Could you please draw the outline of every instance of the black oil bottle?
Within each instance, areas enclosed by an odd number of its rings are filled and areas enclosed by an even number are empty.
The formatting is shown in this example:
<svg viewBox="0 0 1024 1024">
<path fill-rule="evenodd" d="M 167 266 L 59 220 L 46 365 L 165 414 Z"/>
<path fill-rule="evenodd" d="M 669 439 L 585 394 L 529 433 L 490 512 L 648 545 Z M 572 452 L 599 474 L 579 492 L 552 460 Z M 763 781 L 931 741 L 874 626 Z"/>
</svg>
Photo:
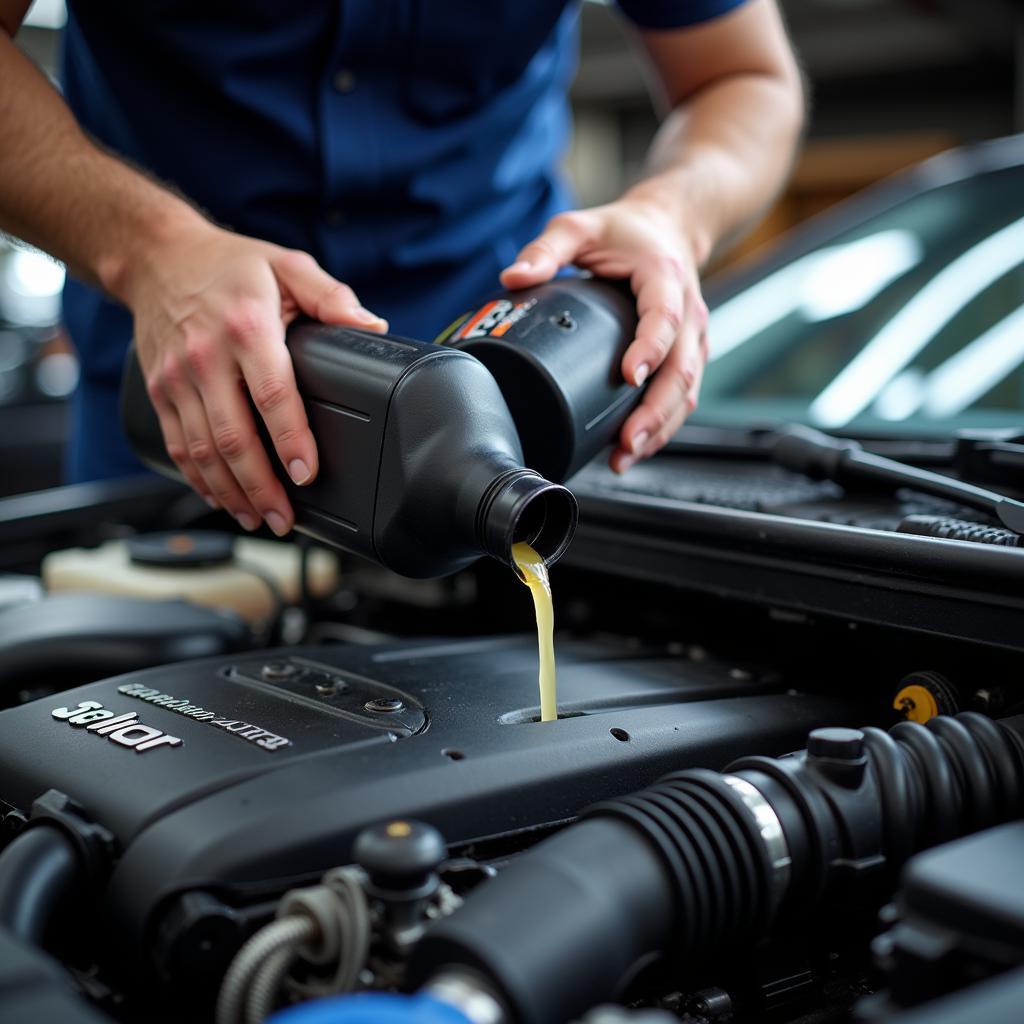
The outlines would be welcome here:
<svg viewBox="0 0 1024 1024">
<path fill-rule="evenodd" d="M 571 492 L 525 467 L 514 423 L 494 378 L 476 358 L 458 350 L 341 327 L 304 323 L 288 330 L 287 342 L 320 458 L 318 478 L 308 487 L 294 487 L 272 457 L 295 511 L 297 530 L 374 560 L 405 576 L 425 578 L 449 574 L 488 554 L 511 565 L 513 543 L 528 541 L 548 562 L 557 559 L 567 546 L 576 526 L 577 506 Z M 179 476 L 165 451 L 158 421 L 147 396 L 134 348 L 129 352 L 122 389 L 122 417 L 130 443 L 148 466 L 168 475 Z"/>
<path fill-rule="evenodd" d="M 530 305 L 503 334 L 509 343 L 525 331 L 531 355 L 523 361 L 490 359 L 475 333 L 442 345 L 305 322 L 289 328 L 286 340 L 319 454 L 320 470 L 312 485 L 296 488 L 271 458 L 291 499 L 299 531 L 376 561 L 405 576 L 425 578 L 454 573 L 486 553 L 511 566 L 513 543 L 526 542 L 550 564 L 564 552 L 575 530 L 578 509 L 572 493 L 557 482 L 593 455 L 617 428 L 638 393 L 622 383 L 617 362 L 635 327 L 635 314 L 621 312 L 617 322 L 610 287 L 580 278 L 509 295 L 506 304 L 512 311 Z M 133 347 L 129 352 L 122 389 L 122 417 L 131 445 L 148 466 L 168 475 L 179 475 L 167 455 Z M 531 452 L 524 456 L 520 433 L 530 440 Z M 544 370 L 530 379 L 526 372 L 536 364 Z M 529 419 L 531 395 L 539 418 Z M 571 329 L 558 321 L 564 316 L 573 322 Z M 509 405 L 521 409 L 518 423 Z"/>
<path fill-rule="evenodd" d="M 590 278 L 568 277 L 519 291 L 502 293 L 456 320 L 437 340 L 473 354 L 491 370 L 505 398 L 519 433 L 527 465 L 552 480 L 566 481 L 612 439 L 641 397 L 641 390 L 626 383 L 621 373 L 622 357 L 633 338 L 637 323 L 635 300 L 625 282 L 613 282 Z"/>
</svg>

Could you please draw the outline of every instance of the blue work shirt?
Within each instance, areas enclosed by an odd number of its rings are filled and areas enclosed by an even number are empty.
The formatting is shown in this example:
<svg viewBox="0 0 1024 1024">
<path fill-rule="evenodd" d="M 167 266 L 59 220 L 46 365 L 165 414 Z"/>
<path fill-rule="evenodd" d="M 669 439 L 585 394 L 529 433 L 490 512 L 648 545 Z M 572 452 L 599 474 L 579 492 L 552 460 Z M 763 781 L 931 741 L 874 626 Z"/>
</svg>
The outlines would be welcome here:
<svg viewBox="0 0 1024 1024">
<path fill-rule="evenodd" d="M 365 306 L 387 319 L 395 333 L 427 339 L 497 286 L 497 274 L 570 198 L 558 169 L 571 125 L 566 94 L 574 68 L 577 3 L 562 0 L 127 0 L 71 0 L 64 47 L 64 96 L 83 127 L 99 141 L 177 189 L 220 224 L 244 234 L 310 252 L 328 272 L 352 286 Z M 65 288 L 63 316 L 82 361 L 68 462 L 69 478 L 78 482 L 141 471 L 119 428 L 118 395 L 121 364 L 133 330 L 129 312 L 73 279 Z M 668 29 L 707 20 L 739 5 L 744 0 L 618 0 L 624 14 L 643 27 Z"/>
</svg>

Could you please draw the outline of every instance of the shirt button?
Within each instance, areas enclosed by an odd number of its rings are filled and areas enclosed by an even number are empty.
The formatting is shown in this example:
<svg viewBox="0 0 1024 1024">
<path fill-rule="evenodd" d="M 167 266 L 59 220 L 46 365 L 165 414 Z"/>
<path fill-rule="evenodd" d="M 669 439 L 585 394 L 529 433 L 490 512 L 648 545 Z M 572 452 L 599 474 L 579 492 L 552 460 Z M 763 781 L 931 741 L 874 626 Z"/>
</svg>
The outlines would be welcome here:
<svg viewBox="0 0 1024 1024">
<path fill-rule="evenodd" d="M 356 81 L 354 72 L 349 69 L 341 69 L 334 75 L 333 84 L 336 91 L 342 94 L 347 94 L 353 91 L 355 87 Z"/>
</svg>

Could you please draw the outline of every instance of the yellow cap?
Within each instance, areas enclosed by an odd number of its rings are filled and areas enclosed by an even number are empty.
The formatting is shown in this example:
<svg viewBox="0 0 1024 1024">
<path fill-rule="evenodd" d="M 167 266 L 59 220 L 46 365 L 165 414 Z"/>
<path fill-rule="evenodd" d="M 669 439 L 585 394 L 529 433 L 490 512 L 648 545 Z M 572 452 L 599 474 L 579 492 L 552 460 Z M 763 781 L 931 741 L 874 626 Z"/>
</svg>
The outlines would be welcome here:
<svg viewBox="0 0 1024 1024">
<path fill-rule="evenodd" d="M 897 694 L 893 702 L 893 706 L 897 711 L 901 711 L 908 720 L 922 724 L 937 716 L 939 712 L 937 701 L 932 692 L 922 685 L 912 684 L 902 688 Z"/>
</svg>

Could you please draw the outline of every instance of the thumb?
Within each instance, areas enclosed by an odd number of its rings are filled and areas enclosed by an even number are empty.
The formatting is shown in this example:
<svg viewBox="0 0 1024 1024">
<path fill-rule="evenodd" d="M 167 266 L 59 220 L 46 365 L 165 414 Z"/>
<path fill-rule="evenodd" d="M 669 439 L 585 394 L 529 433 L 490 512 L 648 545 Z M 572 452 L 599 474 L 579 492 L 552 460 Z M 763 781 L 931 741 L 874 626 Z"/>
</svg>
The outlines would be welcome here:
<svg viewBox="0 0 1024 1024">
<path fill-rule="evenodd" d="M 590 237 L 591 229 L 588 219 L 580 212 L 559 214 L 549 222 L 543 233 L 523 248 L 514 262 L 501 273 L 500 280 L 504 286 L 513 289 L 526 287 L 550 280 L 562 266 L 572 263 Z"/>
<path fill-rule="evenodd" d="M 304 252 L 284 250 L 270 258 L 270 264 L 282 290 L 290 295 L 301 311 L 310 317 L 327 324 L 355 326 L 381 332 L 387 332 L 387 321 L 362 306 L 352 289 L 323 270 L 312 256 Z"/>
</svg>

